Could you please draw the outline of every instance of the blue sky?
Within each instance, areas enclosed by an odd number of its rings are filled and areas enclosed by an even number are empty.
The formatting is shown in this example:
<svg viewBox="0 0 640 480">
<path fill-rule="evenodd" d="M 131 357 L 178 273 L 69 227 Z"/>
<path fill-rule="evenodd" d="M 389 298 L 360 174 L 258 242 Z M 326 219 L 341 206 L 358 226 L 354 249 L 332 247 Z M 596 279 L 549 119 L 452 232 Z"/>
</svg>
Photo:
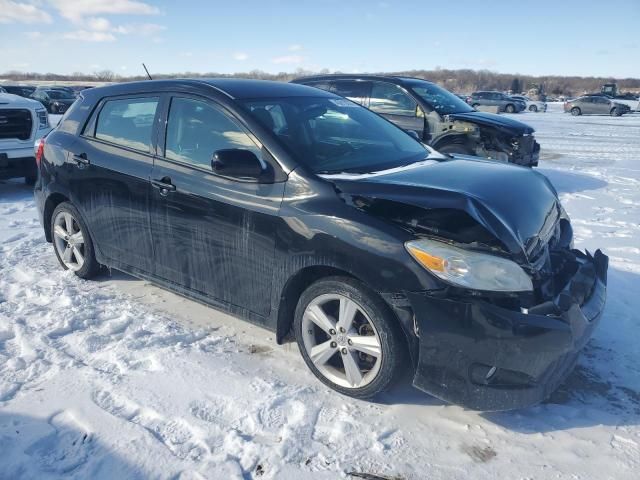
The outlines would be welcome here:
<svg viewBox="0 0 640 480">
<path fill-rule="evenodd" d="M 51 0 L 0 0 L 0 72 L 14 70 L 63 73 L 86 72 L 108 69 L 123 75 L 140 73 L 143 60 L 152 72 L 243 72 L 258 69 L 270 72 L 326 69 L 353 72 L 446 68 L 486 69 L 507 73 L 629 77 L 640 77 L 640 0 L 578 1 L 571 0 L 507 1 L 409 1 L 290 0 L 235 1 Z"/>
</svg>

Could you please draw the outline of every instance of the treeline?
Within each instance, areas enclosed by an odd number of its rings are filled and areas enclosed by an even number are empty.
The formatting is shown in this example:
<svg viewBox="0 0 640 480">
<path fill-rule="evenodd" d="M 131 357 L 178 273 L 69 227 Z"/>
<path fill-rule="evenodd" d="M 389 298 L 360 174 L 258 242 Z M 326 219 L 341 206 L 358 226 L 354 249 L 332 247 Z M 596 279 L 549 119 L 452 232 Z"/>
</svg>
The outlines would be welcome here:
<svg viewBox="0 0 640 480">
<path fill-rule="evenodd" d="M 395 72 L 384 72 L 388 74 L 410 76 L 424 78 L 437 83 L 454 92 L 467 93 L 479 90 L 497 90 L 504 91 L 511 90 L 525 92 L 533 88 L 549 95 L 576 95 L 588 92 L 597 92 L 604 83 L 617 83 L 620 91 L 631 90 L 636 91 L 640 90 L 640 79 L 636 78 L 616 79 L 608 77 L 550 76 L 537 76 L 499 73 L 486 70 L 473 70 L 469 69 L 457 70 L 437 69 L 435 70 L 415 70 Z M 57 81 L 116 82 L 142 80 L 148 78 L 141 67 L 141 75 L 121 76 L 109 70 L 98 71 L 90 74 L 79 72 L 68 75 L 49 73 L 20 72 L 12 71 L 0 75 L 1 78 L 17 81 Z M 187 72 L 172 74 L 152 74 L 154 79 L 177 78 L 233 77 L 288 81 L 301 76 L 317 73 L 329 73 L 328 69 L 314 72 L 299 69 L 294 72 L 284 72 L 273 74 L 257 70 L 231 74 L 222 74 L 214 72 L 204 73 Z"/>
</svg>

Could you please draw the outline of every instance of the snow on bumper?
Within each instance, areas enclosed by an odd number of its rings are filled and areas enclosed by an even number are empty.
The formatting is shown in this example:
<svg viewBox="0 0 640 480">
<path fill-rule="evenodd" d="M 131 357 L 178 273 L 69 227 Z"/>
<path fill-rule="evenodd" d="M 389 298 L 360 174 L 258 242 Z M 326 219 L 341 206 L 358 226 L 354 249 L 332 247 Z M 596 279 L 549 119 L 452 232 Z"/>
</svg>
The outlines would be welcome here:
<svg viewBox="0 0 640 480">
<path fill-rule="evenodd" d="M 608 257 L 599 250 L 593 255 L 577 253 L 576 259 L 581 265 L 565 287 L 553 300 L 531 308 L 527 312 L 510 310 L 473 297 L 461 300 L 434 296 L 424 292 L 407 294 L 413 309 L 419 333 L 419 357 L 414 380 L 414 386 L 439 398 L 475 410 L 491 411 L 520 408 L 543 401 L 560 385 L 572 370 L 580 351 L 588 341 L 600 318 L 605 305 Z"/>
</svg>

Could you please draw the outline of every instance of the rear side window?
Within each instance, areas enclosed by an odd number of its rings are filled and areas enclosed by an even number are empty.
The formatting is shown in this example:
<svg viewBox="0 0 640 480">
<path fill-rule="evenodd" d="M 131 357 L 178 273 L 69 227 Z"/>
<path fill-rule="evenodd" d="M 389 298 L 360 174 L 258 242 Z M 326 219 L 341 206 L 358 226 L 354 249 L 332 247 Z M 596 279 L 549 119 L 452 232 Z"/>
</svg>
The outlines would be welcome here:
<svg viewBox="0 0 640 480">
<path fill-rule="evenodd" d="M 165 155 L 167 159 L 191 164 L 200 167 L 210 169 L 213 155 L 217 150 L 228 149 L 242 149 L 251 150 L 260 160 L 261 151 L 242 128 L 227 114 L 219 108 L 207 102 L 186 98 L 172 98 L 167 126 Z"/>
<path fill-rule="evenodd" d="M 369 109 L 377 113 L 383 114 L 409 116 L 416 116 L 416 111 L 417 103 L 400 88 L 396 85 L 380 82 L 374 82 L 372 88 L 369 106 Z"/>
<path fill-rule="evenodd" d="M 371 88 L 370 82 L 358 81 L 336 81 L 330 91 L 357 103 L 364 106 L 366 99 L 369 95 Z"/>
<path fill-rule="evenodd" d="M 152 138 L 153 124 L 159 100 L 158 96 L 151 98 L 137 98 L 110 100 L 106 102 L 98 115 L 95 132 L 95 138 L 126 147 L 144 152 L 149 152 Z"/>
</svg>

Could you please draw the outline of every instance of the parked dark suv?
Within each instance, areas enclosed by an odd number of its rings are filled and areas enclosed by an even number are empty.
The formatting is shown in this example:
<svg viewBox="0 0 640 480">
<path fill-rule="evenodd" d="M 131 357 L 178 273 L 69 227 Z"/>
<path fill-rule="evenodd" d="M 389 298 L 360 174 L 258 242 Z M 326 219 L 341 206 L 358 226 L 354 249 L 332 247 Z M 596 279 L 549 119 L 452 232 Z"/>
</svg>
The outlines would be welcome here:
<svg viewBox="0 0 640 480">
<path fill-rule="evenodd" d="M 70 89 L 62 87 L 39 87 L 31 94 L 31 98 L 37 100 L 43 104 L 49 113 L 56 114 L 62 114 L 72 105 L 76 98 L 74 93 Z"/>
<path fill-rule="evenodd" d="M 410 367 L 415 372 L 414 385 L 443 399 L 483 410 L 514 408 L 534 403 L 548 396 L 567 375 L 600 318 L 605 301 L 607 257 L 598 250 L 593 256 L 572 249 L 572 227 L 549 180 L 530 169 L 478 159 L 442 156 L 385 119 L 337 95 L 300 85 L 252 80 L 216 79 L 136 82 L 86 90 L 39 149 L 35 196 L 46 234 L 62 266 L 87 279 L 104 265 L 122 270 L 272 329 L 281 343 L 292 329 L 305 363 L 322 382 L 339 392 L 359 398 L 377 394 Z"/>
<path fill-rule="evenodd" d="M 455 153 L 473 155 L 528 166 L 537 166 L 540 148 L 533 135 L 534 129 L 523 123 L 491 113 L 477 112 L 457 96 L 433 83 L 421 79 L 389 76 L 355 75 L 324 75 L 297 79 L 292 83 L 304 84 L 332 92 L 347 98 L 383 116 L 405 130 L 415 132 L 420 139 L 442 153 Z"/>
</svg>

